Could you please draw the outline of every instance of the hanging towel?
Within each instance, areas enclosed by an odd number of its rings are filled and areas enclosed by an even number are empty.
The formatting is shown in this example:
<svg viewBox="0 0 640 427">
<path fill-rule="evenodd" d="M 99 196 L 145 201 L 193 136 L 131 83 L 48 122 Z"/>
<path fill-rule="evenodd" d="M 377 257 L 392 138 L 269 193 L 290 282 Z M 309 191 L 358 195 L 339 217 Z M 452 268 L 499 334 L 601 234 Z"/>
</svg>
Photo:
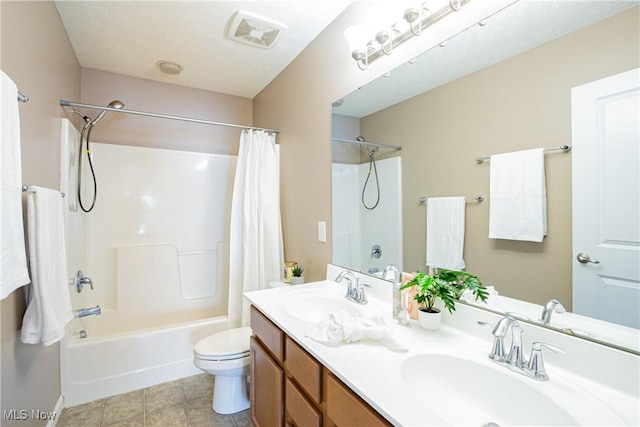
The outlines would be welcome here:
<svg viewBox="0 0 640 427">
<path fill-rule="evenodd" d="M 26 258 L 22 206 L 22 190 L 20 132 L 19 114 L 17 97 L 18 91 L 16 85 L 4 72 L 0 71 L 0 181 L 1 185 L 0 204 L 0 299 L 3 299 L 19 287 L 29 283 L 29 279 Z"/>
<path fill-rule="evenodd" d="M 547 233 L 546 202 L 546 194 L 544 164 L 544 150 L 542 148 L 490 156 L 490 201 L 489 238 L 541 242 Z"/>
<path fill-rule="evenodd" d="M 463 257 L 465 226 L 465 197 L 444 197 L 440 198 L 428 198 L 427 203 L 427 219 L 426 266 L 456 270 L 461 270 L 465 268 L 465 263 Z"/>
<path fill-rule="evenodd" d="M 35 191 L 27 194 L 27 222 L 29 257 L 32 281 L 28 306 L 23 319 L 21 338 L 23 343 L 33 344 L 40 343 L 46 346 L 55 343 L 64 337 L 66 324 L 73 318 L 66 269 L 66 257 L 64 243 L 63 201 L 60 193 L 54 190 L 37 187 L 32 187 Z"/>
</svg>

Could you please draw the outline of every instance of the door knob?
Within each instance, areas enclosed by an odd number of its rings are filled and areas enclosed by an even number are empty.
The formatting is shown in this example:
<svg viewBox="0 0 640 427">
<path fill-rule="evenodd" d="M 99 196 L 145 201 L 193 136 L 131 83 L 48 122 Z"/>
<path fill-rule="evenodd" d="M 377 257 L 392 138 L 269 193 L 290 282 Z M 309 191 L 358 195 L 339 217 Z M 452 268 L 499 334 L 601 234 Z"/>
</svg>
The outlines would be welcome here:
<svg viewBox="0 0 640 427">
<path fill-rule="evenodd" d="M 577 256 L 577 260 L 581 263 L 586 264 L 588 263 L 599 264 L 600 262 L 596 260 L 591 260 L 589 255 L 584 253 L 578 253 Z"/>
</svg>

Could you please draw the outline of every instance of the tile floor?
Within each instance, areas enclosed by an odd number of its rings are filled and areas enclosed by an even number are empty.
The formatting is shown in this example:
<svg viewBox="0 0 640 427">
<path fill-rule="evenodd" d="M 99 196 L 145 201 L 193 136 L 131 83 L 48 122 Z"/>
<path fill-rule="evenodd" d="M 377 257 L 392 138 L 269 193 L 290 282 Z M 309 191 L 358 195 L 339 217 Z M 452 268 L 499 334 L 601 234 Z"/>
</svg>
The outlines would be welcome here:
<svg viewBox="0 0 640 427">
<path fill-rule="evenodd" d="M 220 427 L 252 427 L 249 410 L 230 415 L 218 415 L 210 408 L 213 390 L 213 376 L 206 374 L 197 375 L 131 392 L 64 409 L 57 423 L 57 427 L 201 427 L 215 426 Z"/>
</svg>

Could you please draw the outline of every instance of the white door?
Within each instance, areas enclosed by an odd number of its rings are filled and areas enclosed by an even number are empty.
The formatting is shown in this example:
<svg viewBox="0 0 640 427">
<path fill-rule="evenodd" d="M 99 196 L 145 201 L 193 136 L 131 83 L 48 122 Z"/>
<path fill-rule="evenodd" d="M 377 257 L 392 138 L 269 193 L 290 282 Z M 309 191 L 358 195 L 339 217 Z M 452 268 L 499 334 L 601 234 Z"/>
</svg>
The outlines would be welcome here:
<svg viewBox="0 0 640 427">
<path fill-rule="evenodd" d="M 640 329 L 640 132 L 639 128 L 640 106 L 640 68 L 573 88 L 572 94 L 573 266 L 573 311 L 580 314 Z"/>
</svg>

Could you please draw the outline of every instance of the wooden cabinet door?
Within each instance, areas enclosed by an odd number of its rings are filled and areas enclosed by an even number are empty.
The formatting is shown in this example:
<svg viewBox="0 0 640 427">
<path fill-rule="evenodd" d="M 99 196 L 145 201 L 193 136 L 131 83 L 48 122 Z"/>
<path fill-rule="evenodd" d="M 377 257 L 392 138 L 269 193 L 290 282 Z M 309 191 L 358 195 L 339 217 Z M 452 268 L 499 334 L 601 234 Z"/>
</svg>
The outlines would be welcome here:
<svg viewBox="0 0 640 427">
<path fill-rule="evenodd" d="M 278 427 L 283 426 L 284 420 L 283 394 L 284 390 L 284 372 L 257 340 L 251 336 L 251 377 L 250 388 L 251 418 L 255 427 Z"/>
</svg>

